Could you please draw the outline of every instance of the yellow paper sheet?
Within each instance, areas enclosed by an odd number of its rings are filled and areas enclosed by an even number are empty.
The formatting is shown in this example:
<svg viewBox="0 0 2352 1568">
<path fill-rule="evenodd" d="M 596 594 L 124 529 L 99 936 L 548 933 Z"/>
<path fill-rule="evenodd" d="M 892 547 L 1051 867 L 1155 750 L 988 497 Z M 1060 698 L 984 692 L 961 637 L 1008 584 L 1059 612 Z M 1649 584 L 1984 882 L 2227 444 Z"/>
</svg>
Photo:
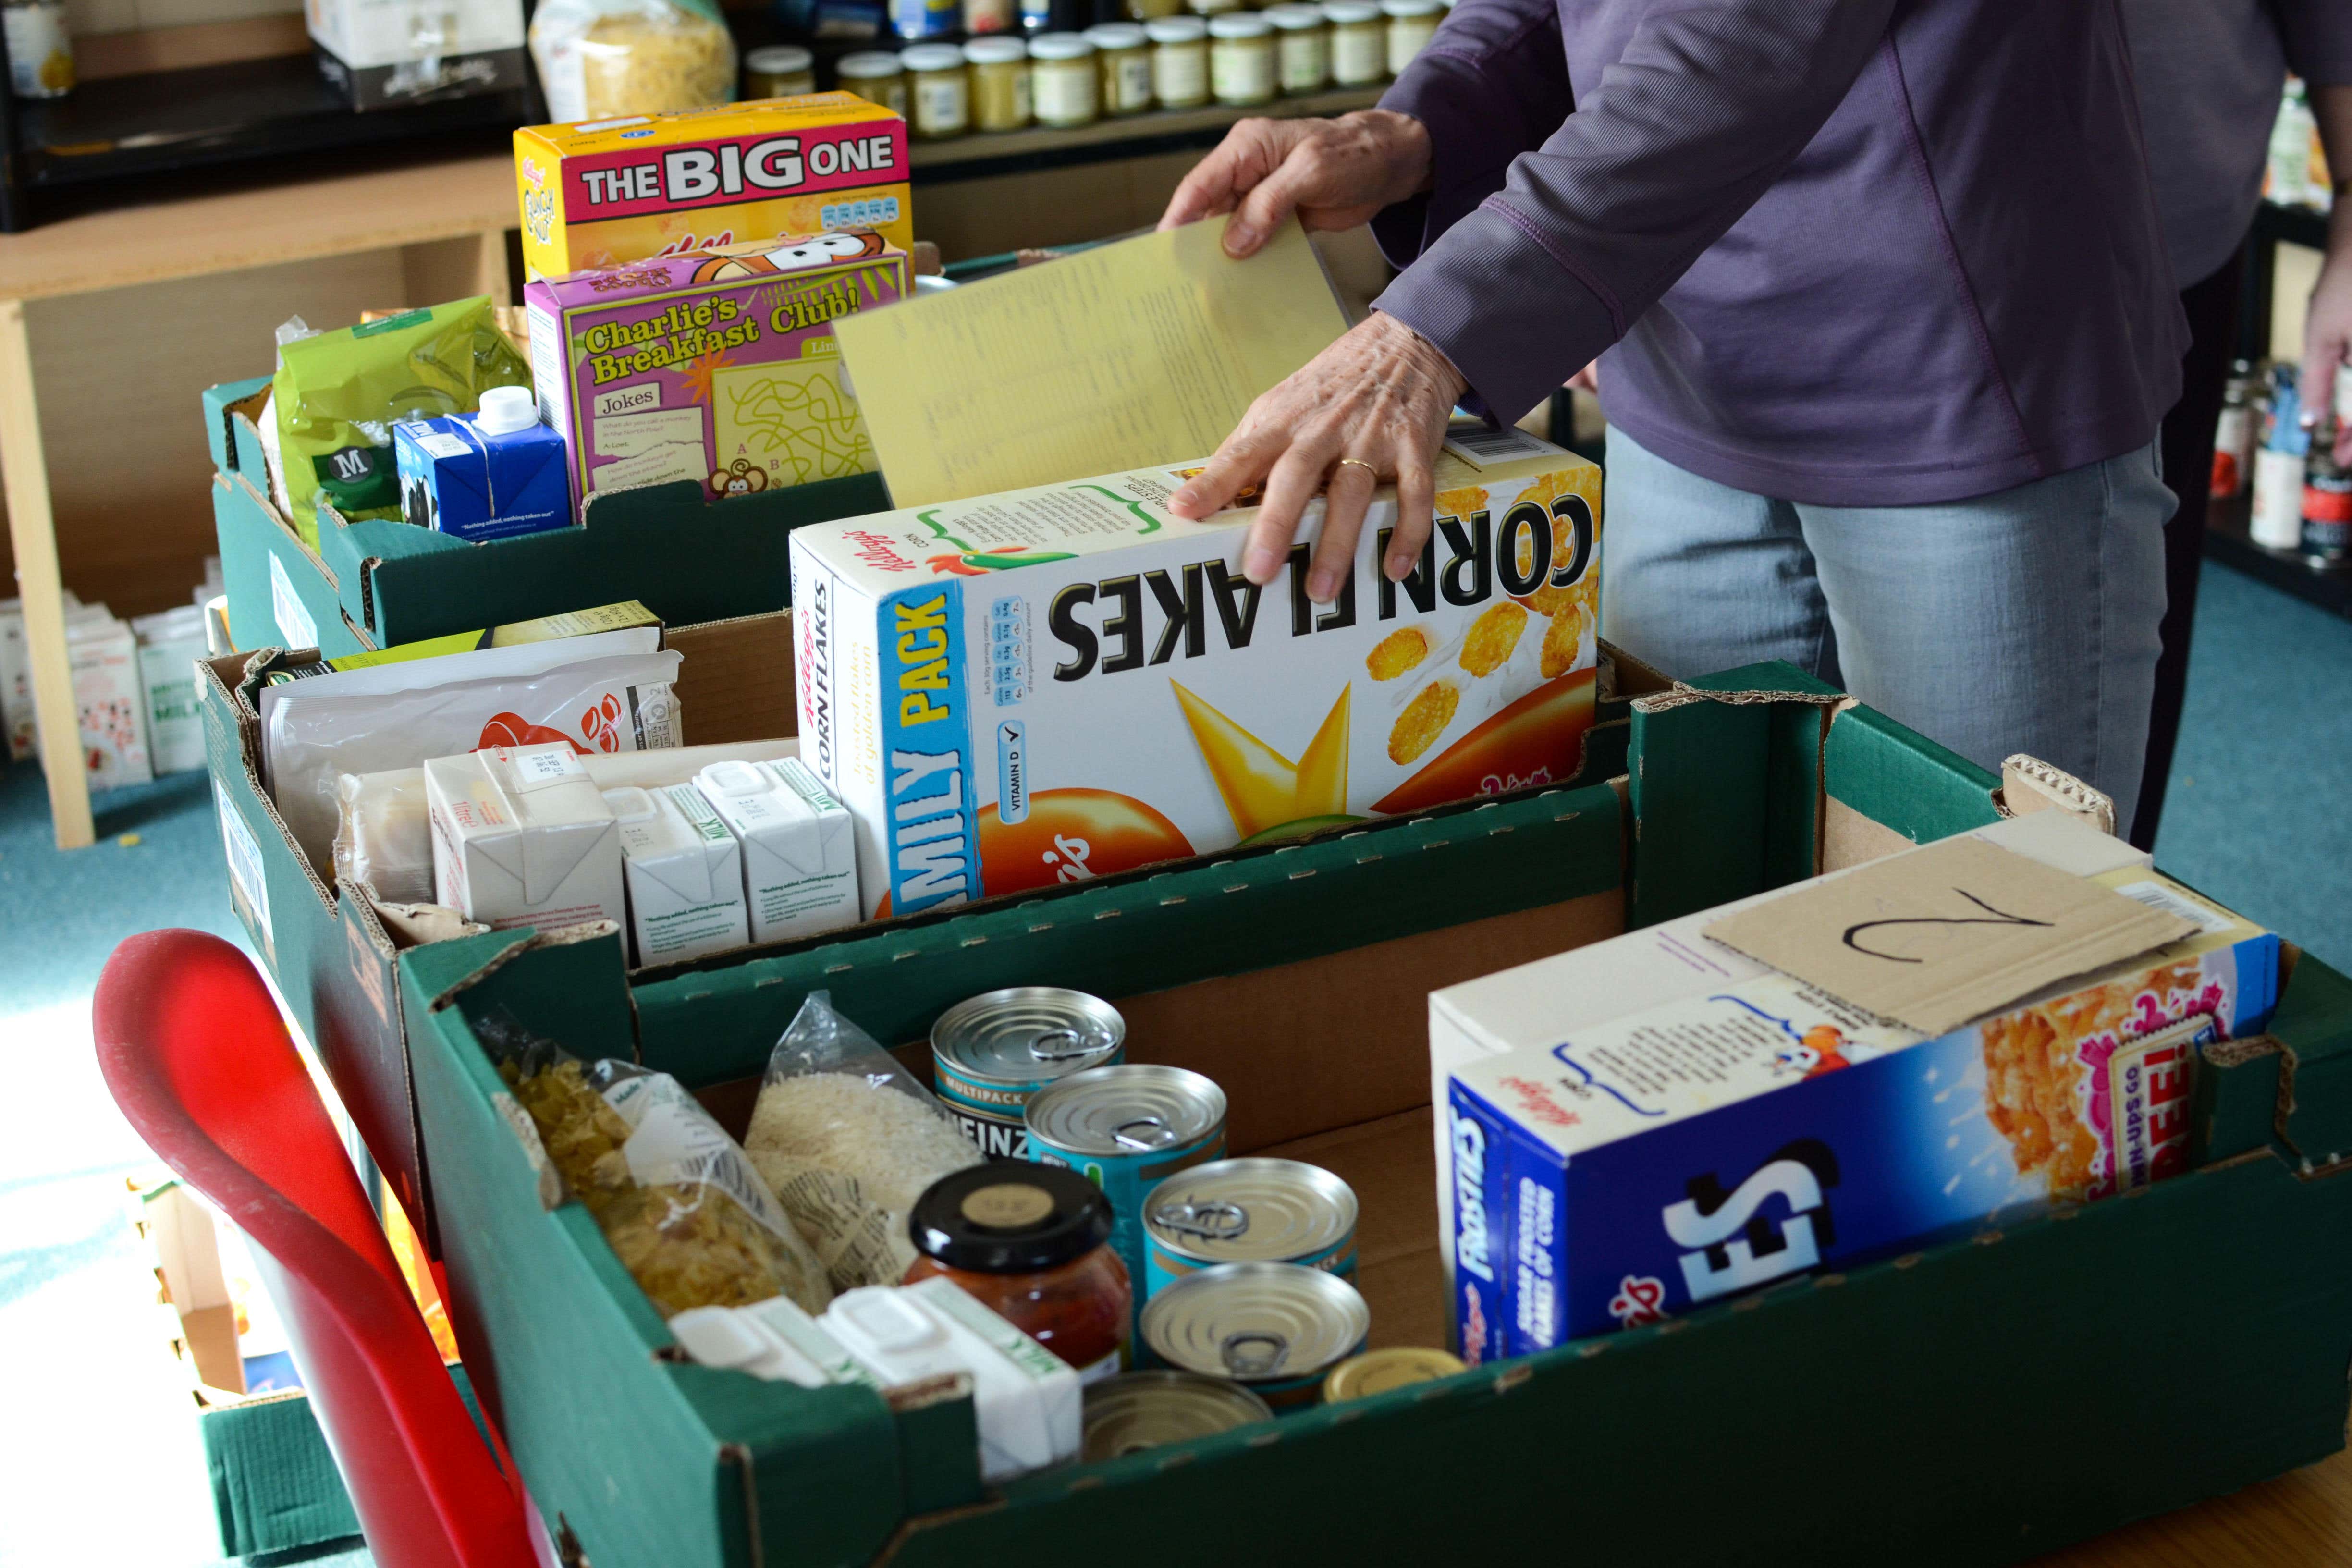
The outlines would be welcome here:
<svg viewBox="0 0 2352 1568">
<path fill-rule="evenodd" d="M 1255 396 L 1297 370 L 1346 330 L 1347 321 L 1304 231 L 1289 225 L 1258 255 L 1237 262 L 1222 251 L 1223 217 L 1143 236 L 835 322 L 834 330 L 895 505 L 917 506 L 1202 457 L 1220 446 Z"/>
</svg>

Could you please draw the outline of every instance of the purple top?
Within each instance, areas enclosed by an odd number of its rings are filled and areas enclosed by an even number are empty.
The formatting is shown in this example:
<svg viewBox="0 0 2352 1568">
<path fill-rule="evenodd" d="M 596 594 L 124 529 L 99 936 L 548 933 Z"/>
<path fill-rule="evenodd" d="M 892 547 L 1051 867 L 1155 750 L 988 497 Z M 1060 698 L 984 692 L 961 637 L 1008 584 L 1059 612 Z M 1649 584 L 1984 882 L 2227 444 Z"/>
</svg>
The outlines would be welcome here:
<svg viewBox="0 0 2352 1568">
<path fill-rule="evenodd" d="M 2114 4 L 1963 0 L 1462 0 L 1382 102 L 1425 122 L 1435 150 L 1434 189 L 1373 220 L 1384 251 L 1406 270 L 1376 302 L 1443 349 L 1496 414 L 1516 417 L 1612 343 L 1601 374 L 1608 417 L 1647 448 L 1697 475 L 1777 499 L 1832 505 L 1917 504 L 1987 494 L 2146 445 L 2178 393 L 2186 333 L 2147 178 L 2127 48 Z"/>
</svg>

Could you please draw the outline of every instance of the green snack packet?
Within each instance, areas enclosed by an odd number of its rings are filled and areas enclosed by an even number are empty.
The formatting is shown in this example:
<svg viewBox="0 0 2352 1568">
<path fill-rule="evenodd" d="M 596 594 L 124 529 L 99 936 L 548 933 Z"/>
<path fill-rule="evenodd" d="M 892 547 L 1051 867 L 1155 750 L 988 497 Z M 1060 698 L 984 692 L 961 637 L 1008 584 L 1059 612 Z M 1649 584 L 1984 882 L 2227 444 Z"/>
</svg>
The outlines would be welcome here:
<svg viewBox="0 0 2352 1568">
<path fill-rule="evenodd" d="M 348 520 L 400 516 L 399 492 L 391 433 L 394 423 L 477 411 L 481 392 L 499 385 L 530 385 L 530 369 L 498 328 L 488 297 L 475 297 L 301 339 L 284 345 L 273 384 L 285 491 L 297 533 L 314 550 L 318 545 L 317 508 L 322 499 Z"/>
</svg>

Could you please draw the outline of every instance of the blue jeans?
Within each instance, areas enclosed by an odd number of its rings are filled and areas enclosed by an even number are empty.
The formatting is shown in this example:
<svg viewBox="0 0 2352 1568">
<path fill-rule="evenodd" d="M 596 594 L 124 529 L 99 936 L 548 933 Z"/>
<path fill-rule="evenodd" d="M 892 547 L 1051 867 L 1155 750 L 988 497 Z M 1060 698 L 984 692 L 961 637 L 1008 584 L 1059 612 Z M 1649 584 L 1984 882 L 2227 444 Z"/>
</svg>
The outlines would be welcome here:
<svg viewBox="0 0 2352 1568">
<path fill-rule="evenodd" d="M 1990 495 L 1946 504 L 1876 508 L 1821 506 L 1774 500 L 1715 483 L 1669 464 L 1613 428 L 1608 437 L 1601 631 L 1613 644 L 1679 679 L 1777 658 L 1794 664 L 1990 770 L 2021 751 L 2065 769 L 2113 797 L 2123 834 L 2138 796 L 2165 602 L 2163 527 L 2175 507 L 2151 447 Z"/>
</svg>

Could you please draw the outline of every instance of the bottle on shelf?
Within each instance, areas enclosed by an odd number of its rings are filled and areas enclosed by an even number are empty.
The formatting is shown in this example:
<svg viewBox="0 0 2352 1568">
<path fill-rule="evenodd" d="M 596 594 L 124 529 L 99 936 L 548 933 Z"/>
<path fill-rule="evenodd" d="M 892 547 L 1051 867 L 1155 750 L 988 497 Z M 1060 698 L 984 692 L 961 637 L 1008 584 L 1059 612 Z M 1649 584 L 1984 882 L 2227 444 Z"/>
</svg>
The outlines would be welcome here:
<svg viewBox="0 0 2352 1568">
<path fill-rule="evenodd" d="M 2335 454 L 2339 427 L 2337 416 L 2331 411 L 2312 431 L 2301 502 L 2301 552 L 2311 565 L 2335 570 L 2352 568 L 2352 468 L 2337 460 Z"/>
<path fill-rule="evenodd" d="M 2254 543 L 2275 551 L 2294 552 L 2302 547 L 2302 517 L 2305 459 L 2311 435 L 2301 426 L 2295 366 L 2283 364 L 2273 366 L 2270 405 L 2264 418 L 2263 444 L 2254 456 L 2250 534 Z"/>
</svg>

